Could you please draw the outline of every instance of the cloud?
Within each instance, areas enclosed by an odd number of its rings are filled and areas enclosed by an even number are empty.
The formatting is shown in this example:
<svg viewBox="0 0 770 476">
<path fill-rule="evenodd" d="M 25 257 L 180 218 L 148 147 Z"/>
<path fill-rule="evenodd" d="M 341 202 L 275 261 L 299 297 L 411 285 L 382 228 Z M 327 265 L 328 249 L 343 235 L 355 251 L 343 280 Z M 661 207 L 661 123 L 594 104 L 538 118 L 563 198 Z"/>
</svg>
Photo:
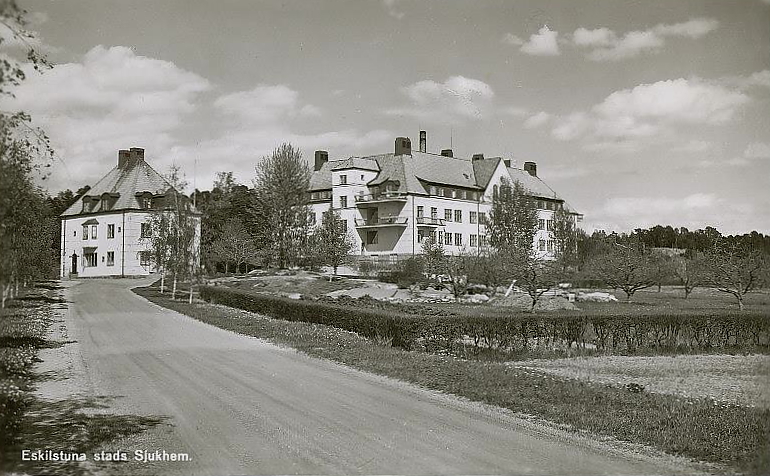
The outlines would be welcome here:
<svg viewBox="0 0 770 476">
<path fill-rule="evenodd" d="M 723 78 L 718 82 L 729 86 L 733 86 L 742 89 L 748 89 L 754 87 L 765 87 L 770 88 L 770 70 L 764 70 L 745 76 L 731 76 Z"/>
<path fill-rule="evenodd" d="M 712 142 L 700 140 L 691 140 L 681 146 L 675 147 L 675 151 L 687 152 L 698 153 L 705 152 L 709 150 L 713 149 L 714 145 Z"/>
<path fill-rule="evenodd" d="M 525 54 L 537 56 L 555 56 L 560 55 L 559 45 L 557 40 L 558 32 L 550 30 L 547 25 L 541 28 L 537 33 L 530 36 L 529 40 L 521 45 L 520 50 Z"/>
<path fill-rule="evenodd" d="M 16 99 L 5 99 L 1 107 L 30 112 L 35 122 L 46 130 L 58 155 L 64 158 L 66 166 L 57 166 L 51 178 L 53 186 L 74 187 L 99 177 L 103 172 L 102 168 L 93 166 L 94 161 L 107 161 L 111 164 L 118 148 L 138 146 L 147 148 L 149 154 L 166 150 L 176 142 L 175 136 L 188 116 L 198 107 L 199 96 L 212 87 L 206 79 L 194 73 L 178 67 L 174 63 L 138 55 L 131 49 L 120 46 L 110 47 L 96 46 L 85 54 L 80 62 L 61 64 L 41 75 L 29 69 L 27 79 L 15 91 Z"/>
<path fill-rule="evenodd" d="M 745 150 L 743 155 L 745 157 L 754 159 L 755 158 L 765 159 L 770 158 L 770 144 L 761 142 L 753 142 L 748 145 Z"/>
<path fill-rule="evenodd" d="M 300 117 L 317 117 L 321 115 L 321 110 L 317 107 L 310 104 L 300 105 L 298 92 L 285 85 L 270 85 L 260 84 L 250 90 L 231 93 L 221 96 L 214 101 L 214 106 L 221 112 L 229 116 L 242 127 L 251 127 L 262 124 L 275 122 Z"/>
<path fill-rule="evenodd" d="M 717 84 L 708 83 L 701 80 L 680 78 L 642 85 L 614 92 L 588 110 L 557 118 L 551 132 L 554 138 L 565 141 L 581 138 L 586 140 L 586 148 L 590 150 L 612 149 L 632 151 L 635 140 L 672 132 L 677 124 L 724 124 L 731 120 L 739 109 L 749 102 L 749 97 L 743 93 Z"/>
<path fill-rule="evenodd" d="M 550 120 L 551 116 L 549 113 L 542 111 L 535 114 L 531 115 L 528 119 L 524 121 L 524 127 L 528 129 L 533 129 L 538 128 L 546 124 Z"/>
<path fill-rule="evenodd" d="M 606 27 L 589 30 L 583 27 L 576 29 L 572 36 L 572 43 L 579 47 L 591 49 L 586 56 L 593 61 L 617 61 L 637 56 L 644 53 L 651 54 L 659 52 L 666 43 L 666 38 L 674 37 L 698 39 L 719 27 L 719 22 L 717 20 L 706 18 L 700 18 L 674 24 L 659 24 L 649 29 L 641 31 L 630 31 L 621 36 Z"/>
<path fill-rule="evenodd" d="M 492 88 L 483 81 L 461 76 L 454 76 L 441 83 L 430 80 L 423 80 L 402 88 L 402 92 L 411 100 L 411 106 L 386 110 L 386 114 L 394 115 L 411 116 L 427 122 L 440 123 L 456 123 L 468 120 L 480 120 L 488 113 L 491 108 L 494 95 Z"/>
<path fill-rule="evenodd" d="M 519 37 L 510 33 L 506 33 L 503 37 L 501 41 L 506 44 L 508 44 L 514 46 L 520 46 L 522 45 L 526 42 Z"/>
<path fill-rule="evenodd" d="M 397 19 L 401 19 L 406 15 L 395 7 L 398 2 L 398 0 L 382 0 L 382 4 L 386 9 L 389 15 Z"/>
<path fill-rule="evenodd" d="M 516 106 L 506 107 L 501 109 L 500 112 L 502 114 L 511 116 L 516 117 L 525 117 L 529 115 L 529 111 L 527 108 Z"/>
</svg>

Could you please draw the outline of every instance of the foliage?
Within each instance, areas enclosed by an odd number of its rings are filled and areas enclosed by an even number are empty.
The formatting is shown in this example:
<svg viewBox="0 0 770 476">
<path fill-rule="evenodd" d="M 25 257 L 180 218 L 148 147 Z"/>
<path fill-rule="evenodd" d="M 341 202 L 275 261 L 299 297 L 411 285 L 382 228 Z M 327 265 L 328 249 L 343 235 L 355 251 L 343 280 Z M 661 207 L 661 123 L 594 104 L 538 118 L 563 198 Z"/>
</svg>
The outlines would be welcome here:
<svg viewBox="0 0 770 476">
<path fill-rule="evenodd" d="M 536 203 L 520 182 L 516 181 L 512 185 L 504 178 L 497 195 L 493 200 L 492 206 L 486 226 L 490 245 L 509 263 L 531 253 L 538 228 L 538 217 Z"/>
<path fill-rule="evenodd" d="M 550 289 L 556 286 L 563 272 L 558 262 L 539 256 L 535 253 L 530 253 L 530 255 L 525 257 L 512 263 L 512 275 L 516 281 L 516 286 L 525 291 L 529 296 L 531 300 L 531 312 L 534 312 L 536 306 L 541 296 Z"/>
<path fill-rule="evenodd" d="M 321 226 L 317 228 L 315 233 L 318 247 L 322 261 L 326 265 L 332 267 L 335 276 L 338 268 L 355 248 L 355 243 L 350 237 L 344 222 L 337 211 L 330 207 L 329 210 L 323 213 Z"/>
<path fill-rule="evenodd" d="M 443 245 L 437 238 L 435 231 L 424 238 L 421 247 L 422 254 L 424 261 L 424 272 L 430 276 L 433 275 L 438 275 L 443 273 L 443 268 L 446 255 Z"/>
<path fill-rule="evenodd" d="M 31 117 L 23 112 L 10 112 L 0 111 L 0 285 L 2 289 L 2 307 L 8 298 L 18 294 L 19 286 L 49 274 L 56 260 L 50 246 L 56 231 L 55 218 L 51 217 L 43 191 L 34 184 L 33 178 L 37 174 L 45 180 L 44 168 L 49 167 L 54 154 L 47 137 L 43 131 L 31 125 Z M 11 32 L 10 38 L 23 44 L 27 54 L 25 63 L 6 55 L 0 56 L 0 96 L 13 96 L 12 89 L 22 83 L 26 77 L 25 68 L 30 65 L 39 71 L 49 65 L 32 45 L 33 35 L 25 29 L 25 12 L 12 0 L 0 1 L 0 23 Z M 0 46 L 10 39 L 0 35 Z"/>
<path fill-rule="evenodd" d="M 569 269 L 578 266 L 578 241 L 579 237 L 574 216 L 569 213 L 563 206 L 553 213 L 552 224 L 550 234 L 554 242 L 556 260 L 564 275 Z"/>
<path fill-rule="evenodd" d="M 701 286 L 705 283 L 707 264 L 703 253 L 697 252 L 689 252 L 682 256 L 678 256 L 674 258 L 674 266 L 673 270 L 674 274 L 679 280 L 683 287 L 686 300 L 695 288 Z"/>
<path fill-rule="evenodd" d="M 305 249 L 305 245 L 310 231 L 309 211 L 306 194 L 309 184 L 309 170 L 307 164 L 303 159 L 300 150 L 287 142 L 274 149 L 271 155 L 262 158 L 256 168 L 256 177 L 254 181 L 256 197 L 260 214 L 256 217 L 257 237 L 265 249 L 271 249 L 277 256 L 279 267 L 284 268 L 295 263 Z"/>
<path fill-rule="evenodd" d="M 755 251 L 733 244 L 718 244 L 707 256 L 707 266 L 706 281 L 708 285 L 722 292 L 733 295 L 737 299 L 740 310 L 744 310 L 744 296 L 748 293 L 759 288 L 767 282 L 768 264 L 768 258 Z"/>
</svg>

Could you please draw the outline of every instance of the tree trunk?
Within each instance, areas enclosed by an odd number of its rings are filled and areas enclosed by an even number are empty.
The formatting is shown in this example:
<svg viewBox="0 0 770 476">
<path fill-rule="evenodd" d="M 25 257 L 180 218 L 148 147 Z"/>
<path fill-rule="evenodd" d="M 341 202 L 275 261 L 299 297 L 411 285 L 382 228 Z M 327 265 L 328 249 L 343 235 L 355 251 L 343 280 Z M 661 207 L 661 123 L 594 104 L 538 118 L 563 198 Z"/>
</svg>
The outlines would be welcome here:
<svg viewBox="0 0 770 476">
<path fill-rule="evenodd" d="M 189 294 L 189 299 L 188 303 L 191 304 L 192 304 L 193 300 L 193 284 L 191 280 Z"/>
<path fill-rule="evenodd" d="M 164 293 L 165 289 L 165 273 L 162 273 L 161 277 L 160 292 L 162 294 Z"/>
<path fill-rule="evenodd" d="M 692 289 L 688 289 L 687 287 L 684 288 L 685 294 L 684 298 L 687 299 L 688 299 L 689 294 L 692 292 Z"/>
<path fill-rule="evenodd" d="M 175 299 L 177 288 L 177 276 L 175 273 L 173 281 L 172 296 L 172 300 L 176 300 Z"/>
<path fill-rule="evenodd" d="M 738 292 L 737 299 L 738 297 L 739 310 L 742 311 L 744 310 L 743 295 L 739 293 Z"/>
</svg>

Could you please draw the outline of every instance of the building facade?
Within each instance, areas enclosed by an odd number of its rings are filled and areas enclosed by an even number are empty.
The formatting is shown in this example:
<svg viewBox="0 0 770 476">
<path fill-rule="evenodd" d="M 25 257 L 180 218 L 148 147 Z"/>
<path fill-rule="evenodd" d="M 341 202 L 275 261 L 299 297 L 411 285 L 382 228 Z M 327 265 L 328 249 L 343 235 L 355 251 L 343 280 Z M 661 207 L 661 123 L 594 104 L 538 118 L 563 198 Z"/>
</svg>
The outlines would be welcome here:
<svg viewBox="0 0 770 476">
<path fill-rule="evenodd" d="M 178 192 L 144 160 L 144 149 L 119 150 L 117 165 L 111 170 L 61 215 L 61 277 L 77 277 L 144 276 L 154 271 L 149 239 L 152 233 L 150 220 L 154 213 L 168 209 L 173 200 L 183 200 L 195 223 L 194 249 L 198 249 L 200 241 L 200 215 L 189 202 L 188 198 Z M 199 254 L 196 250 L 193 255 L 199 261 Z"/>
<path fill-rule="evenodd" d="M 554 212 L 566 208 L 577 222 L 583 218 L 537 176 L 537 168 L 535 162 L 525 162 L 523 169 L 514 168 L 510 161 L 499 157 L 485 158 L 480 153 L 469 159 L 454 157 L 451 149 L 442 150 L 440 154 L 427 153 L 427 135 L 421 130 L 419 150 L 412 150 L 410 138 L 400 137 L 396 139 L 393 153 L 329 161 L 327 151 L 316 151 L 314 166 L 308 193 L 315 222 L 320 223 L 322 214 L 331 207 L 339 212 L 355 242 L 359 254 L 377 259 L 387 259 L 421 253 L 423 239 L 432 235 L 443 244 L 447 253 L 475 252 L 487 246 L 486 219 L 492 207 L 492 201 L 504 179 L 511 183 L 518 180 L 537 202 L 539 230 L 532 246 L 541 253 L 553 255 L 554 247 L 550 231 Z"/>
</svg>

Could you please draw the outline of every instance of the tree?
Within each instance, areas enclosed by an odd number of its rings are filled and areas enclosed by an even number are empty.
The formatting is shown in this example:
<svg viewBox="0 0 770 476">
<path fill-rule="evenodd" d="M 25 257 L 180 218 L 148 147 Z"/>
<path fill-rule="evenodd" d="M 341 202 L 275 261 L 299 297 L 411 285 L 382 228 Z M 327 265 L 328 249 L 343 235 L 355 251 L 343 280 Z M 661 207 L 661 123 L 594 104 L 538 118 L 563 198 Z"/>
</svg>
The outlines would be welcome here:
<svg viewBox="0 0 770 476">
<path fill-rule="evenodd" d="M 308 218 L 310 212 L 307 202 L 306 192 L 308 188 L 310 174 L 306 163 L 302 158 L 301 151 L 290 144 L 285 143 L 275 149 L 270 156 L 263 157 L 256 169 L 256 177 L 254 181 L 256 197 L 261 213 L 257 218 L 258 238 L 266 248 L 274 250 L 277 255 L 279 267 L 283 268 L 295 262 L 302 250 L 302 245 L 307 241 L 310 226 Z"/>
<path fill-rule="evenodd" d="M 422 253 L 424 260 L 424 271 L 429 275 L 439 275 L 443 273 L 446 256 L 445 251 L 441 242 L 437 240 L 434 232 L 423 239 L 422 246 Z"/>
<path fill-rule="evenodd" d="M 630 302 L 636 291 L 653 286 L 656 282 L 655 269 L 651 263 L 650 255 L 637 240 L 622 237 L 619 242 L 610 242 L 602 254 L 595 256 L 588 265 L 590 275 L 602 281 L 610 287 L 623 290 L 627 297 L 626 301 Z"/>
<path fill-rule="evenodd" d="M 19 286 L 47 275 L 54 260 L 52 255 L 51 244 L 55 231 L 55 218 L 51 216 L 45 195 L 40 188 L 34 185 L 33 176 L 38 173 L 45 180 L 44 168 L 49 167 L 54 154 L 47 137 L 43 131 L 31 125 L 31 118 L 27 113 L 0 111 L 0 285 L 2 289 L 2 304 L 19 293 Z M 10 32 L 10 37 L 0 34 L 0 46 L 9 39 L 18 41 L 26 51 L 25 61 L 4 53 L 0 59 L 0 97 L 13 97 L 12 88 L 22 83 L 26 77 L 25 67 L 30 66 L 39 71 L 49 66 L 47 60 L 32 47 L 34 35 L 25 29 L 25 13 L 14 0 L 2 0 L 0 4 L 0 24 Z"/>
<path fill-rule="evenodd" d="M 737 299 L 740 311 L 744 309 L 744 298 L 746 294 L 761 287 L 767 279 L 767 258 L 755 250 L 751 250 L 739 245 L 718 243 L 707 256 L 707 267 L 706 280 L 707 284 L 721 292 L 733 295 Z"/>
<path fill-rule="evenodd" d="M 533 249 L 534 241 L 538 228 L 538 216 L 535 202 L 520 182 L 516 181 L 512 185 L 504 179 L 494 199 L 487 223 L 487 233 L 490 244 L 497 252 L 499 256 L 507 261 L 521 260 L 530 255 Z"/>
<path fill-rule="evenodd" d="M 683 256 L 678 256 L 674 258 L 674 274 L 679 280 L 683 287 L 685 294 L 684 298 L 687 299 L 693 290 L 703 284 L 706 278 L 706 264 L 704 255 L 699 252 L 689 251 Z"/>
<path fill-rule="evenodd" d="M 553 213 L 552 226 L 550 234 L 554 242 L 556 259 L 563 275 L 571 268 L 578 265 L 578 234 L 574 216 L 563 207 Z"/>
<path fill-rule="evenodd" d="M 251 236 L 247 232 L 242 222 L 236 218 L 230 218 L 219 231 L 219 237 L 212 245 L 213 252 L 221 259 L 225 262 L 225 273 L 227 273 L 227 263 L 231 261 L 235 263 L 236 274 L 242 265 L 250 263 L 258 255 L 258 251 Z"/>
<path fill-rule="evenodd" d="M 558 284 L 561 273 L 560 265 L 555 261 L 532 255 L 524 260 L 519 261 L 514 264 L 513 275 L 516 280 L 516 286 L 525 291 L 531 299 L 531 306 L 530 311 L 534 312 L 537 304 L 544 293 Z"/>
<path fill-rule="evenodd" d="M 345 224 L 338 212 L 331 208 L 331 205 L 329 209 L 323 213 L 321 226 L 317 228 L 316 233 L 318 246 L 321 258 L 324 264 L 333 268 L 333 274 L 336 276 L 338 268 L 345 260 L 354 249 L 355 244 L 348 234 Z"/>
</svg>

